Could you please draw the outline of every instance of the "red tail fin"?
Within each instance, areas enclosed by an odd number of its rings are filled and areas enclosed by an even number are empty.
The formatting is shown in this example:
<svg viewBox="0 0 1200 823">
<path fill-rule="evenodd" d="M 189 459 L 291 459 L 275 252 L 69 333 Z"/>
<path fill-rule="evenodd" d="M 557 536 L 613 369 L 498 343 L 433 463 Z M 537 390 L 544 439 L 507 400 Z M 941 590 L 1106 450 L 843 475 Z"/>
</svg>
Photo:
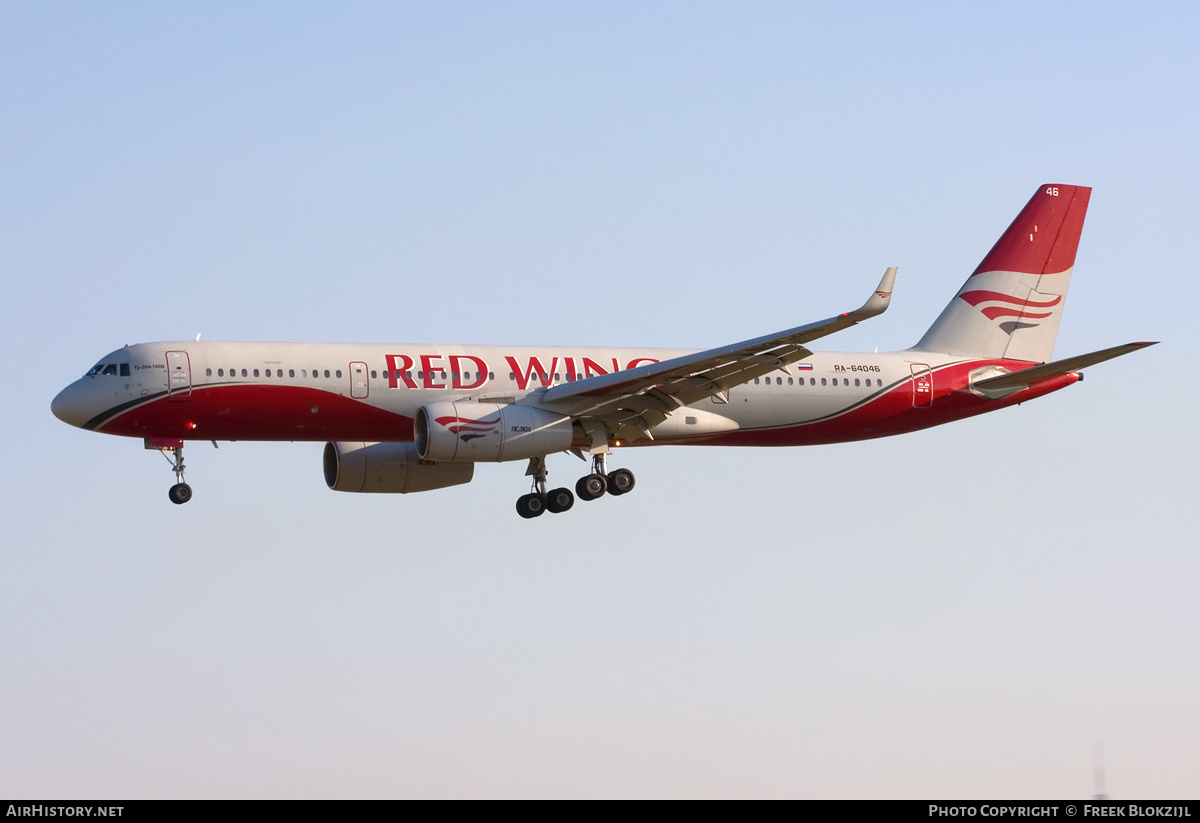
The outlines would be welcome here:
<svg viewBox="0 0 1200 823">
<path fill-rule="evenodd" d="M 991 271 L 1013 271 L 1040 275 L 1066 271 L 1073 266 L 1091 192 L 1089 187 L 1048 184 L 1039 189 L 974 271 L 973 275 Z"/>
<path fill-rule="evenodd" d="M 1047 184 L 1039 188 L 915 348 L 974 357 L 1004 358 L 1047 363 L 1051 358 L 1091 191 L 1089 187 Z"/>
</svg>

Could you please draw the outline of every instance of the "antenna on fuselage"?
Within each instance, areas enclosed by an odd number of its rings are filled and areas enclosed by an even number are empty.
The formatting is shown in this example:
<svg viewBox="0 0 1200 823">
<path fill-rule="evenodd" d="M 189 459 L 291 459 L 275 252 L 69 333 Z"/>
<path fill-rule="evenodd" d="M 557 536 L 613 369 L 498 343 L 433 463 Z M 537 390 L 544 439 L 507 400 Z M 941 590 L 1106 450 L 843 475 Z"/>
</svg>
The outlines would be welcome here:
<svg viewBox="0 0 1200 823">
<path fill-rule="evenodd" d="M 198 333 L 195 338 L 195 342 L 199 342 L 201 337 L 201 333 Z"/>
</svg>

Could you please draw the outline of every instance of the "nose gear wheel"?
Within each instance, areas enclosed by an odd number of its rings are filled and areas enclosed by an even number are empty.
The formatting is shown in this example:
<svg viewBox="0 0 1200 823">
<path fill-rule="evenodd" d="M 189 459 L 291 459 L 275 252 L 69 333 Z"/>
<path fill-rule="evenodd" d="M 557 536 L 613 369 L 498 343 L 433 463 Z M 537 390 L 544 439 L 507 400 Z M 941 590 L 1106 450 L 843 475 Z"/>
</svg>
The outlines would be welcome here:
<svg viewBox="0 0 1200 823">
<path fill-rule="evenodd" d="M 171 502 L 180 505 L 188 502 L 192 499 L 193 493 L 192 488 L 184 480 L 185 467 L 182 441 L 178 441 L 180 445 L 162 447 L 160 451 L 173 466 L 173 471 L 176 477 L 176 484 L 170 487 L 168 495 Z"/>
</svg>

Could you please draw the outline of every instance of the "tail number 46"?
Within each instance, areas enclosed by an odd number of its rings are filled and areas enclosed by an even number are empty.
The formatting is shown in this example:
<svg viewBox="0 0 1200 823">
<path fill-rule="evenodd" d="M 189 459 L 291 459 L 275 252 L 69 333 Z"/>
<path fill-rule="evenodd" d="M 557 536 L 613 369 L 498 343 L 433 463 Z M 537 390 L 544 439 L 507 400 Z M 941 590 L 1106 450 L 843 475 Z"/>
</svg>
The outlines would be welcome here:
<svg viewBox="0 0 1200 823">
<path fill-rule="evenodd" d="M 1058 187 L 1047 187 L 1045 191 L 1045 195 L 1057 197 L 1059 194 Z"/>
</svg>

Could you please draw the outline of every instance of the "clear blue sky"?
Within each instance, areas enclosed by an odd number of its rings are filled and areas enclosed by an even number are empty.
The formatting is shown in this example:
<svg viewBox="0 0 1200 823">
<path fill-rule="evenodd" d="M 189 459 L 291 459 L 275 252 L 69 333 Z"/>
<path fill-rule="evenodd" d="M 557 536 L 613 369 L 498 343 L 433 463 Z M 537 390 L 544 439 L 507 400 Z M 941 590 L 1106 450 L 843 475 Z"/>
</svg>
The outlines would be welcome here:
<svg viewBox="0 0 1200 823">
<path fill-rule="evenodd" d="M 1103 742 L 1109 793 L 1125 799 L 1200 795 L 1200 695 L 1196 349 L 1200 10 L 1192 3 L 815 4 L 289 3 L 8 3 L 0 27 L 0 331 L 8 357 L 2 412 L 8 437 L 0 480 L 0 797 L 585 796 L 1082 797 L 1091 794 L 1094 744 Z M 1145 338 L 1163 345 L 1090 370 L 1083 385 L 1009 411 L 891 440 L 795 450 L 634 449 L 619 456 L 639 476 L 636 493 L 527 523 L 512 508 L 526 484 L 521 464 L 482 466 L 469 486 L 409 497 L 335 495 L 322 482 L 319 444 L 194 444 L 187 455 L 195 501 L 171 506 L 169 465 L 138 442 L 72 430 L 49 415 L 50 398 L 105 353 L 127 342 L 185 338 L 717 346 L 856 307 L 889 264 L 901 267 L 891 312 L 823 343 L 830 349 L 902 348 L 914 343 L 1040 182 L 1095 187 L 1057 350 L 1060 357 Z M 550 459 L 551 477 L 573 482 L 583 465 L 566 455 Z"/>
</svg>

